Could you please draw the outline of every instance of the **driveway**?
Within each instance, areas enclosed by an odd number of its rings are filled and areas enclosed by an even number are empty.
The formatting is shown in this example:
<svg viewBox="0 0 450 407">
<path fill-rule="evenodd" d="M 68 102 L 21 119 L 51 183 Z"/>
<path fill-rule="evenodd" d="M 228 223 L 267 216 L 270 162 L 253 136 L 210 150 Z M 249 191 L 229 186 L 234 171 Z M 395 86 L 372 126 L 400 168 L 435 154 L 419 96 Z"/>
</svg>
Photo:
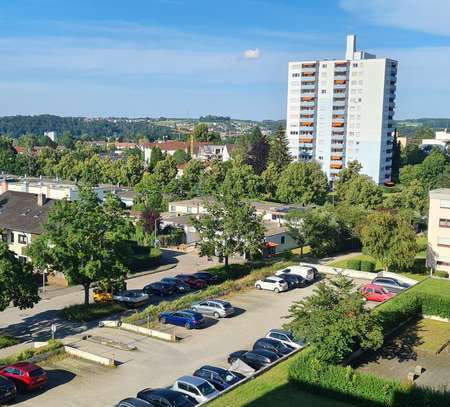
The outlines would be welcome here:
<svg viewBox="0 0 450 407">
<path fill-rule="evenodd" d="M 44 298 L 31 309 L 21 310 L 12 306 L 1 312 L 0 325 L 0 330 L 5 329 L 12 334 L 20 337 L 26 340 L 44 340 L 51 337 L 50 327 L 55 322 L 58 327 L 58 332 L 57 336 L 60 338 L 78 333 L 90 327 L 91 325 L 81 325 L 77 323 L 70 323 L 59 318 L 59 311 L 68 305 L 81 304 L 84 300 L 84 294 L 80 287 L 71 287 L 66 289 L 62 289 L 55 292 L 48 296 L 44 294 Z M 127 280 L 128 288 L 133 289 L 140 289 L 150 282 L 159 281 L 162 277 L 171 276 L 182 273 L 193 273 L 198 271 L 219 264 L 215 261 L 208 261 L 206 257 L 201 258 L 194 253 L 185 253 L 167 250 L 163 250 L 163 262 L 176 264 L 174 268 L 156 273 L 133 277 Z"/>
<path fill-rule="evenodd" d="M 89 330 L 89 334 L 101 336 L 137 346 L 137 351 L 123 351 L 92 343 L 78 340 L 77 347 L 110 357 L 114 354 L 119 366 L 115 369 L 98 368 L 94 370 L 91 364 L 66 359 L 58 364 L 51 366 L 52 370 L 61 371 L 71 378 L 65 384 L 54 387 L 16 404 L 21 406 L 72 407 L 99 407 L 112 406 L 123 398 L 135 395 L 138 391 L 148 387 L 158 387 L 171 385 L 176 378 L 185 374 L 191 374 L 199 367 L 205 364 L 210 364 L 227 367 L 227 357 L 229 353 L 242 349 L 250 349 L 255 340 L 263 336 L 271 328 L 281 327 L 290 305 L 295 301 L 301 300 L 312 293 L 314 285 L 275 295 L 273 292 L 252 290 L 229 299 L 238 310 L 237 316 L 216 321 L 203 330 L 187 331 L 182 328 L 175 328 L 178 335 L 185 338 L 178 343 L 168 343 L 122 331 L 105 328 L 96 328 Z"/>
</svg>

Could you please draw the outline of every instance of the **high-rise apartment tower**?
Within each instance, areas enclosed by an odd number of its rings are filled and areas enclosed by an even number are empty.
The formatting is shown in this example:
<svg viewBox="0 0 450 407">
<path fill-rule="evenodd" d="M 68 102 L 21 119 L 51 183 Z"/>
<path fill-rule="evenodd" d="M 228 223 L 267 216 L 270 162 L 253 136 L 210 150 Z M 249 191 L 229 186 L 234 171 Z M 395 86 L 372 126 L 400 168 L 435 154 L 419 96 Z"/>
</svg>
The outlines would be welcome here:
<svg viewBox="0 0 450 407">
<path fill-rule="evenodd" d="M 393 127 L 397 74 L 397 61 L 385 58 L 379 58 L 363 51 L 356 51 L 356 37 L 350 34 L 347 38 L 347 46 L 345 60 L 320 60 L 289 62 L 289 72 L 286 131 L 290 153 L 294 160 L 317 160 L 331 182 L 350 161 L 358 161 L 362 166 L 361 172 L 368 175 L 376 182 L 380 184 L 391 180 Z"/>
</svg>

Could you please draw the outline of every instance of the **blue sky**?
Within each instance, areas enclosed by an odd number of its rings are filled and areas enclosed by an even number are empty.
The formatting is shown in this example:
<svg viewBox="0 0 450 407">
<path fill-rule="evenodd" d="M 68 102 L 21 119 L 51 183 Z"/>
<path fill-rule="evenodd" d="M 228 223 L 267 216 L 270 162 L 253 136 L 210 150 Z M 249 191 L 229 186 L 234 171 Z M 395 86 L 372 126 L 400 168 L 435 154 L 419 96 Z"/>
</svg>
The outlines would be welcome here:
<svg viewBox="0 0 450 407">
<path fill-rule="evenodd" d="M 229 115 L 236 118 L 275 119 L 285 118 L 287 78 L 287 61 L 292 60 L 343 57 L 346 33 L 356 33 L 358 48 L 399 60 L 399 80 L 396 118 L 429 117 L 450 117 L 450 23 L 450 1 L 443 0 L 223 0 L 0 0 L 0 115 L 52 113 L 63 115 L 104 116 L 196 117 L 207 114 Z"/>
</svg>

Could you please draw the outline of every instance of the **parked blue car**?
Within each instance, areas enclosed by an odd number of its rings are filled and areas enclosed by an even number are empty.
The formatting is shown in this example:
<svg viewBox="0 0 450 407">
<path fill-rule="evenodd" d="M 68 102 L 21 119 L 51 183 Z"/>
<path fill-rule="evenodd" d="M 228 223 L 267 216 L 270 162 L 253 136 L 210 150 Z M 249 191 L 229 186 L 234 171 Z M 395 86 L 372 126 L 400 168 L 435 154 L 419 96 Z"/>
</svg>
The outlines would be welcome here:
<svg viewBox="0 0 450 407">
<path fill-rule="evenodd" d="M 202 326 L 204 322 L 204 317 L 199 313 L 188 309 L 171 312 L 162 312 L 159 316 L 159 321 L 164 324 L 172 324 L 174 325 L 183 326 L 187 329 L 193 329 L 198 328 Z"/>
</svg>

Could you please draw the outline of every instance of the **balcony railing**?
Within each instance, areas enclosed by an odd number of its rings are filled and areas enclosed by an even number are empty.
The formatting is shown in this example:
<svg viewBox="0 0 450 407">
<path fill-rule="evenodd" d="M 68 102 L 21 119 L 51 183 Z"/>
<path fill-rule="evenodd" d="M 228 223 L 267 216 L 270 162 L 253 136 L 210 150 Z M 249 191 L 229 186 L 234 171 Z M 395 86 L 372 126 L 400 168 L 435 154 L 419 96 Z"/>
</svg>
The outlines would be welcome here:
<svg viewBox="0 0 450 407">
<path fill-rule="evenodd" d="M 333 129 L 334 128 L 338 128 L 346 126 L 345 125 L 345 123 L 343 122 L 338 122 L 334 121 L 332 124 Z"/>
<path fill-rule="evenodd" d="M 333 169 L 341 169 L 342 167 L 342 163 L 330 163 L 330 168 Z"/>
<path fill-rule="evenodd" d="M 299 138 L 299 142 L 302 143 L 313 143 L 314 139 L 315 138 L 310 137 L 312 138 Z"/>
</svg>

